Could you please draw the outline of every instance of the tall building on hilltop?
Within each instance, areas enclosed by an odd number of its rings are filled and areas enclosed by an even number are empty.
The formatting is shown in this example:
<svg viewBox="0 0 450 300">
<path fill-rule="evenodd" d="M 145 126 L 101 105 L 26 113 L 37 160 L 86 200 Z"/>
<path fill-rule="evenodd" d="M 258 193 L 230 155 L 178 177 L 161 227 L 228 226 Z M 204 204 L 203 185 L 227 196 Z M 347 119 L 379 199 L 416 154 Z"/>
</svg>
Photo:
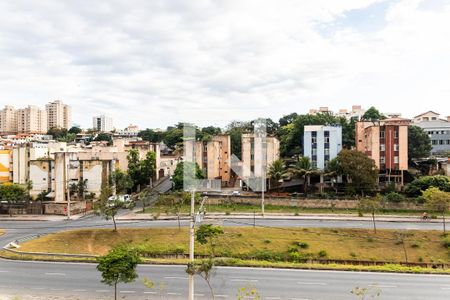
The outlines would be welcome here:
<svg viewBox="0 0 450 300">
<path fill-rule="evenodd" d="M 431 154 L 434 155 L 446 155 L 450 150 L 450 116 L 445 119 L 440 118 L 440 114 L 436 113 L 432 111 L 428 111 L 413 118 L 414 125 L 418 126 L 424 130 L 428 134 L 430 138 L 432 147 Z"/>
<path fill-rule="evenodd" d="M 97 116 L 93 117 L 93 129 L 97 131 L 104 132 L 111 132 L 113 129 L 113 120 L 111 117 L 104 115 L 99 115 L 101 116 Z"/>
<path fill-rule="evenodd" d="M 324 170 L 329 162 L 337 156 L 342 149 L 342 128 L 338 126 L 307 125 L 304 129 L 304 156 L 310 158 L 312 166 L 320 170 Z"/>
<path fill-rule="evenodd" d="M 48 128 L 63 128 L 70 129 L 72 121 L 71 118 L 71 108 L 60 100 L 56 100 L 51 102 L 46 105 Z"/>
</svg>

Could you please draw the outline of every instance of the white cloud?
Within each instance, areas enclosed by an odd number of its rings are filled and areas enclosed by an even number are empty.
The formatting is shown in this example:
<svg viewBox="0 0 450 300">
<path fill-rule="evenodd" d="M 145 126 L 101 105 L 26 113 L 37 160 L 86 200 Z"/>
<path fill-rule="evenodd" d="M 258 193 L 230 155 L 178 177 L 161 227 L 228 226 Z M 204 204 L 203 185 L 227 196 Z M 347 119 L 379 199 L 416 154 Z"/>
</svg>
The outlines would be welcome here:
<svg viewBox="0 0 450 300">
<path fill-rule="evenodd" d="M 431 109 L 450 114 L 447 104 L 450 92 L 447 82 L 450 74 L 448 55 L 450 48 L 450 10 L 448 2 L 427 4 L 419 0 L 390 1 L 382 14 L 378 11 L 377 18 L 384 18 L 382 27 L 374 31 L 361 31 L 351 18 L 339 23 L 351 14 L 371 15 L 372 4 L 386 1 L 367 0 L 331 1 L 211 1 L 141 1 L 17 1 L 0 3 L 0 103 L 13 105 L 42 104 L 53 99 L 61 99 L 73 106 L 74 121 L 90 127 L 90 116 L 102 113 L 111 114 L 119 128 L 131 123 L 152 127 L 163 127 L 182 120 L 195 121 L 200 124 L 223 125 L 232 120 L 268 116 L 276 119 L 290 112 L 303 112 L 312 107 L 349 108 L 352 104 L 375 105 L 385 111 L 399 111 L 409 116 Z"/>
</svg>

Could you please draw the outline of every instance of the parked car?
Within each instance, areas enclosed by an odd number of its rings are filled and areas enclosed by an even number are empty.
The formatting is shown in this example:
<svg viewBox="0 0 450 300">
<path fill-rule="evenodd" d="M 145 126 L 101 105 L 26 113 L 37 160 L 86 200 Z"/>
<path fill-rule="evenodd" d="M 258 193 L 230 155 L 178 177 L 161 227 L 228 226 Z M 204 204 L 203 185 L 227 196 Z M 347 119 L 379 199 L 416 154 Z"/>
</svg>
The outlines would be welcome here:
<svg viewBox="0 0 450 300">
<path fill-rule="evenodd" d="M 109 203 L 107 204 L 110 206 L 114 206 L 116 201 L 121 203 L 122 204 L 124 208 L 130 208 L 134 203 L 130 195 L 126 194 L 124 195 L 114 195 L 109 197 L 108 200 Z"/>
<path fill-rule="evenodd" d="M 240 191 L 232 191 L 231 195 L 234 196 L 240 196 L 241 195 Z"/>
</svg>

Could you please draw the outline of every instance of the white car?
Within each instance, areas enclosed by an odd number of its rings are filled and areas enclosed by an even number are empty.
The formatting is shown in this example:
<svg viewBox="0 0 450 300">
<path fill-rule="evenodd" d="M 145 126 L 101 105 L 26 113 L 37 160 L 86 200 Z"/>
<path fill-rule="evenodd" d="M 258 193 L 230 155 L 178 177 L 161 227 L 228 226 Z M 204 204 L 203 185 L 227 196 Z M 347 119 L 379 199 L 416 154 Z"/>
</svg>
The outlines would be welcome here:
<svg viewBox="0 0 450 300">
<path fill-rule="evenodd" d="M 124 195 L 114 195 L 109 197 L 108 200 L 109 203 L 108 204 L 109 206 L 113 206 L 115 201 L 121 202 L 123 203 L 123 207 L 127 208 L 131 206 L 129 205 L 132 205 L 132 200 L 130 195 L 126 194 Z"/>
</svg>

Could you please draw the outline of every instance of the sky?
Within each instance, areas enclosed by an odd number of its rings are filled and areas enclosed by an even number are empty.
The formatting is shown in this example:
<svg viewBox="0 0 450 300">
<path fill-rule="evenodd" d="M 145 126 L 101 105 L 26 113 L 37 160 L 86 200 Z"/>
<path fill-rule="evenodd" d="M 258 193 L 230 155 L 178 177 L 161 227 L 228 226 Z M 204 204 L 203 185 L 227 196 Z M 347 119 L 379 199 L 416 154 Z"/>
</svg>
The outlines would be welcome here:
<svg viewBox="0 0 450 300">
<path fill-rule="evenodd" d="M 233 120 L 249 120 L 260 117 L 269 117 L 275 120 L 292 112 L 305 113 L 311 108 L 326 106 L 333 110 L 350 109 L 352 105 L 374 106 L 383 112 L 400 112 L 406 118 L 431 110 L 450 116 L 450 0 L 235 0 L 184 0 L 32 1 L 0 1 L 0 106 L 13 105 L 18 108 L 29 105 L 40 105 L 58 99 L 72 106 L 73 122 L 87 128 L 92 126 L 92 117 L 101 114 L 112 116 L 116 129 L 135 123 L 142 128 L 164 128 L 179 122 L 192 122 L 200 126 L 213 125 L 222 127 Z"/>
</svg>

